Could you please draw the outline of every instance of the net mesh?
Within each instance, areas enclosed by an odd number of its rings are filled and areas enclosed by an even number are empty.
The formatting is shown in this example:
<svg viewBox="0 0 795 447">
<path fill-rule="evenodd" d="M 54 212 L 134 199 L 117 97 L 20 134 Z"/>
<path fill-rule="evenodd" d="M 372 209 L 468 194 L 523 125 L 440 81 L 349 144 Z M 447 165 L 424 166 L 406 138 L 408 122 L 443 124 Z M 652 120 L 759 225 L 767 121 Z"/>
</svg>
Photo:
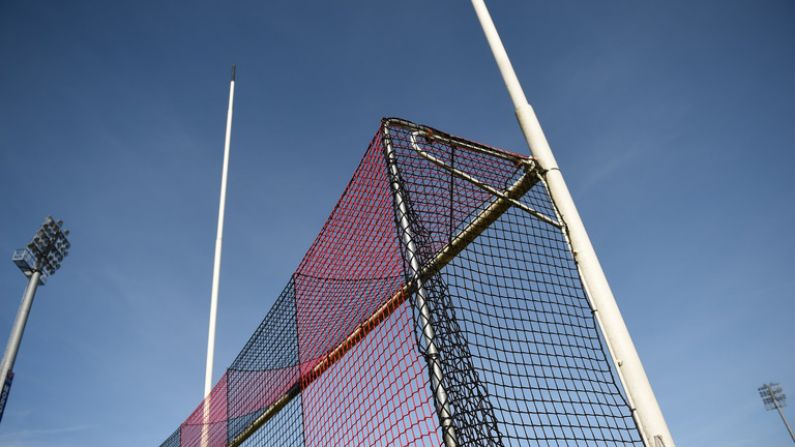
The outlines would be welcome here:
<svg viewBox="0 0 795 447">
<path fill-rule="evenodd" d="M 432 129 L 396 119 L 385 119 L 334 210 L 282 293 L 246 345 L 210 394 L 162 447 L 215 446 L 642 446 L 639 433 L 610 365 L 566 238 L 538 170 L 526 157 L 468 142 Z"/>
</svg>

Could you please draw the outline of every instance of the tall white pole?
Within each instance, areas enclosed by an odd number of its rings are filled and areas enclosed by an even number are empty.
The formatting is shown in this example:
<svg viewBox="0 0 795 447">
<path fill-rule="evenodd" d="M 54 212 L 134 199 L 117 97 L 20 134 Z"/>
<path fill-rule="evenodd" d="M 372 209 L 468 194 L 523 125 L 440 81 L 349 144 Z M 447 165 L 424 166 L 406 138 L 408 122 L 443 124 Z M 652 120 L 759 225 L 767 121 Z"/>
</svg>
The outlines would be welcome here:
<svg viewBox="0 0 795 447">
<path fill-rule="evenodd" d="M 601 328 L 621 380 L 627 393 L 630 406 L 646 445 L 650 447 L 675 447 L 674 442 L 607 280 L 576 207 L 533 109 L 528 102 L 485 4 L 483 0 L 472 0 L 476 13 L 514 105 L 517 119 L 533 156 L 545 172 L 545 179 L 552 199 L 561 217 L 596 318 Z"/>
<path fill-rule="evenodd" d="M 211 297 L 205 376 L 204 391 L 204 421 L 202 433 L 202 445 L 207 446 L 207 432 L 210 412 L 209 403 L 206 399 L 210 395 L 212 387 L 216 326 L 219 286 L 222 251 L 224 222 L 230 149 L 236 69 L 233 64 L 231 74 L 226 127 L 220 196 L 212 280 Z"/>
<path fill-rule="evenodd" d="M 204 391 L 205 398 L 210 394 L 212 387 L 217 309 L 222 251 L 225 208 L 231 135 L 236 68 L 233 64 L 230 85 L 225 140 L 221 185 L 214 259 L 211 294 L 211 302 L 209 324 Z"/>
</svg>

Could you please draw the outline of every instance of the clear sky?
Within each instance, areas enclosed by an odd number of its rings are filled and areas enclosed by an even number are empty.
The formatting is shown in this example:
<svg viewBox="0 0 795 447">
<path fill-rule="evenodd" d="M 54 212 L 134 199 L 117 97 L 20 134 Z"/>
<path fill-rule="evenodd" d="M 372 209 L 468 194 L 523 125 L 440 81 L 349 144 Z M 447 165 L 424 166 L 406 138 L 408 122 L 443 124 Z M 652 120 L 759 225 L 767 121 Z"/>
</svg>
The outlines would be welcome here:
<svg viewBox="0 0 795 447">
<path fill-rule="evenodd" d="M 73 249 L 63 268 L 38 294 L 16 366 L 17 375 L 0 433 L 4 447 L 157 446 L 196 406 L 202 395 L 213 249 L 230 64 L 239 64 L 219 317 L 216 377 L 229 364 L 280 291 L 330 211 L 383 116 L 399 116 L 495 146 L 526 152 L 509 100 L 468 1 L 83 1 L 0 1 L 0 256 L 24 245 L 48 213 L 64 219 L 72 230 Z M 775 413 L 765 413 L 755 388 L 767 381 L 779 382 L 795 397 L 794 325 L 795 156 L 795 4 L 791 0 L 705 1 L 499 1 L 489 5 L 530 101 L 534 104 L 595 244 L 678 446 L 773 447 L 792 445 Z M 26 281 L 7 258 L 0 258 L 0 339 L 4 344 Z"/>
</svg>

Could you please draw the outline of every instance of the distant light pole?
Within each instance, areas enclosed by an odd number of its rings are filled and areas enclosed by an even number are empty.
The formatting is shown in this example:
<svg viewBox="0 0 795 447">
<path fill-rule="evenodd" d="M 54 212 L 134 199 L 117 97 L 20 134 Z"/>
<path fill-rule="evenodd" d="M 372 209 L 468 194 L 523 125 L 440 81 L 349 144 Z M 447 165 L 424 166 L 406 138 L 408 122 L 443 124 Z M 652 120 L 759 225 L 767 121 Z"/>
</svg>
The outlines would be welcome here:
<svg viewBox="0 0 795 447">
<path fill-rule="evenodd" d="M 795 435 L 784 414 L 782 409 L 786 406 L 786 396 L 783 392 L 781 385 L 774 383 L 768 383 L 758 388 L 759 393 L 767 410 L 771 410 L 776 409 L 778 412 L 792 439 L 795 443 Z"/>
<path fill-rule="evenodd" d="M 26 288 L 10 335 L 0 368 L 0 383 L 2 387 L 0 394 L 0 421 L 1 421 L 10 390 L 13 374 L 13 369 L 23 333 L 38 285 L 44 285 L 48 277 L 53 275 L 59 268 L 70 247 L 70 242 L 66 239 L 70 231 L 62 229 L 63 221 L 56 221 L 49 215 L 26 248 L 15 250 L 11 259 L 29 280 Z"/>
</svg>

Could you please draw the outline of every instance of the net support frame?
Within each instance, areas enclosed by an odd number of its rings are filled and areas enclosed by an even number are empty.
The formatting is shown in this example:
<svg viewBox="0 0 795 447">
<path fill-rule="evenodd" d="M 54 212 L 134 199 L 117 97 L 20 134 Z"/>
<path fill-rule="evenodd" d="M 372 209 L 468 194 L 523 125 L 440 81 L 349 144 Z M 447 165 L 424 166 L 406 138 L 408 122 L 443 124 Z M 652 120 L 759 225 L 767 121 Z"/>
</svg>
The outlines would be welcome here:
<svg viewBox="0 0 795 447">
<path fill-rule="evenodd" d="M 606 277 L 575 204 L 537 117 L 527 99 L 491 17 L 484 0 L 471 0 L 474 9 L 514 106 L 516 117 L 531 153 L 538 162 L 560 221 L 564 226 L 564 233 L 568 239 L 593 312 L 602 332 L 620 380 L 625 390 L 633 417 L 637 422 L 645 445 L 649 447 L 676 447 L 672 436 Z"/>
<path fill-rule="evenodd" d="M 430 261 L 421 266 L 418 262 L 412 263 L 412 268 L 416 268 L 413 277 L 339 344 L 314 366 L 308 378 L 295 384 L 269 406 L 243 430 L 227 444 L 227 447 L 239 447 L 295 398 L 300 395 L 302 389 L 308 386 L 341 359 L 369 333 L 396 311 L 408 298 L 412 293 L 418 293 L 423 282 L 439 272 L 494 222 L 515 204 L 517 200 L 530 190 L 534 185 L 542 180 L 540 168 L 534 159 L 518 155 L 510 158 L 522 166 L 524 173 L 506 190 L 493 192 L 494 199 L 458 233 L 434 255 Z M 434 135 L 434 138 L 442 138 L 459 145 L 500 157 L 506 157 L 505 153 L 494 151 L 482 146 L 472 146 L 470 142 L 446 135 Z M 395 118 L 387 118 L 382 121 L 382 129 L 387 146 L 389 146 L 388 130 L 390 125 L 395 125 L 419 129 L 423 128 L 411 122 Z M 449 437 L 443 425 L 445 447 L 456 447 L 454 429 L 450 424 Z M 440 414 L 440 424 L 451 423 L 452 417 L 448 406 L 445 413 Z M 438 410 L 438 404 L 448 402 L 445 396 L 435 396 L 439 387 L 433 387 Z M 437 374 L 440 382 L 442 377 L 440 366 L 437 362 L 437 368 L 431 375 Z"/>
<path fill-rule="evenodd" d="M 423 355 L 427 362 L 430 374 L 430 381 L 436 409 L 442 431 L 444 446 L 449 447 L 458 447 L 448 395 L 443 382 L 444 374 L 435 340 L 436 336 L 431 311 L 427 303 L 427 293 L 423 284 L 423 280 L 420 276 L 421 268 L 413 233 L 409 219 L 407 201 L 402 190 L 396 156 L 391 141 L 388 127 L 384 126 L 385 155 L 390 179 L 390 184 L 394 198 L 394 205 L 397 219 L 406 249 L 410 271 L 410 276 L 414 279 L 415 287 L 416 305 L 419 310 L 419 329 L 425 342 L 425 351 Z"/>
<path fill-rule="evenodd" d="M 497 197 L 504 199 L 512 205 L 517 207 L 525 211 L 538 219 L 561 229 L 564 227 L 558 222 L 552 219 L 540 212 L 515 199 L 508 196 L 476 178 L 445 163 L 432 156 L 420 148 L 416 141 L 416 137 L 424 133 L 421 131 L 413 131 L 410 138 L 412 148 L 422 157 L 434 164 L 448 171 L 454 176 L 469 182 Z M 434 136 L 425 135 L 434 139 L 444 139 Z"/>
</svg>

